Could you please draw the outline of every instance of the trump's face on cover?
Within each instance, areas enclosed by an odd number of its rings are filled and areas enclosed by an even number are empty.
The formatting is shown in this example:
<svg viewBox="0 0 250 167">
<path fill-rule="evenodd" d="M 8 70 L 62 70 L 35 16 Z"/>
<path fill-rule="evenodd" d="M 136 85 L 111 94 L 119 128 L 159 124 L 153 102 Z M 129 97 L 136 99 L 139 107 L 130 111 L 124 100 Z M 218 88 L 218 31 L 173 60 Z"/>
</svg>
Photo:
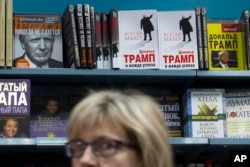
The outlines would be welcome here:
<svg viewBox="0 0 250 167">
<path fill-rule="evenodd" d="M 42 65 L 47 63 L 50 58 L 52 54 L 53 49 L 54 37 L 53 35 L 26 35 L 22 38 L 24 39 L 21 41 L 22 48 L 25 50 L 26 54 L 32 62 L 38 65 Z"/>
</svg>

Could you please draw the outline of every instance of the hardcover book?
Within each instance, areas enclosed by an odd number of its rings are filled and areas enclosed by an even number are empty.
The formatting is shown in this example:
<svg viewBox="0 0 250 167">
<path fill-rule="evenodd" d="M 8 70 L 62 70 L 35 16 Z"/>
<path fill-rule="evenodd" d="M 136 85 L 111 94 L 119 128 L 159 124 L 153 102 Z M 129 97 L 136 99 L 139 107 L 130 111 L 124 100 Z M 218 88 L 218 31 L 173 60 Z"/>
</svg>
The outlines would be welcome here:
<svg viewBox="0 0 250 167">
<path fill-rule="evenodd" d="M 14 13 L 13 17 L 14 21 L 14 46 L 13 51 L 14 49 L 13 59 L 14 67 L 19 68 L 63 68 L 63 59 L 62 36 L 62 18 L 60 14 L 24 13 Z"/>
<path fill-rule="evenodd" d="M 239 22 L 241 26 L 243 33 L 245 45 L 246 59 L 246 65 L 247 63 L 246 68 L 248 70 L 250 70 L 250 36 L 249 21 L 250 17 L 249 19 L 249 10 L 243 10 L 240 17 Z"/>
<path fill-rule="evenodd" d="M 95 41 L 95 43 L 96 47 L 95 45 L 96 52 L 95 50 L 96 55 L 97 67 L 95 68 L 99 69 L 103 69 L 104 68 L 103 65 L 104 65 L 103 62 L 104 57 L 103 56 L 102 39 L 102 35 L 101 22 L 101 13 L 99 12 L 95 12 L 95 38 L 96 36 Z"/>
<path fill-rule="evenodd" d="M 64 42 L 63 40 L 65 52 L 64 57 L 64 63 L 66 68 L 80 68 L 81 66 L 79 51 L 78 39 L 77 35 L 76 24 L 74 9 L 74 8 L 73 4 L 69 4 L 66 8 L 63 15 L 63 30 Z"/>
<path fill-rule="evenodd" d="M 6 28 L 5 30 L 6 24 L 5 25 L 6 21 L 6 15 L 5 10 L 6 12 L 5 0 L 0 0 L 0 68 L 4 68 L 6 64 L 5 46 L 5 38 L 6 30 L 5 32 Z"/>
<path fill-rule="evenodd" d="M 229 20 L 208 20 L 207 27 L 208 38 L 208 42 L 209 70 L 245 70 L 246 64 L 246 58 L 244 36 L 242 31 L 241 26 L 238 22 L 239 21 Z"/>
<path fill-rule="evenodd" d="M 224 101 L 224 89 L 187 89 L 183 97 L 184 124 L 184 137 L 193 137 L 214 138 L 218 138 L 225 137 L 225 124 Z"/>
<path fill-rule="evenodd" d="M 179 91 L 171 91 L 163 88 L 161 89 L 155 89 L 149 88 L 149 93 L 159 104 L 160 108 L 162 111 L 166 126 L 169 128 L 169 134 L 167 134 L 171 137 L 183 137 L 183 127 L 182 120 L 183 122 L 182 105 L 182 100 L 180 95 L 181 94 L 175 93 Z"/>
<path fill-rule="evenodd" d="M 153 9 L 147 10 L 118 10 L 119 38 L 119 51 L 118 56 L 120 63 L 120 69 L 159 69 L 159 65 L 158 42 L 158 28 L 157 15 L 157 11 Z"/>
<path fill-rule="evenodd" d="M 81 68 L 87 68 L 87 54 L 86 43 L 85 27 L 83 15 L 83 8 L 82 4 L 76 4 L 76 6 L 74 10 L 75 14 L 76 26 L 78 41 L 79 50 L 80 64 Z"/>
<path fill-rule="evenodd" d="M 209 65 L 208 50 L 208 43 L 207 28 L 207 11 L 206 7 L 202 7 L 201 10 L 201 18 L 202 38 L 203 51 L 204 61 L 204 70 L 208 70 L 209 69 Z"/>
<path fill-rule="evenodd" d="M 0 138 L 25 137 L 29 137 L 29 129 L 30 107 L 30 80 L 28 79 L 0 79 L 0 124 L 2 129 L 0 131 Z"/>
<path fill-rule="evenodd" d="M 195 10 L 184 10 L 180 11 L 158 11 L 158 19 L 159 49 L 160 65 L 160 69 L 166 69 L 170 70 L 175 69 L 199 69 L 199 60 L 198 53 L 196 16 Z"/>
<path fill-rule="evenodd" d="M 202 31 L 201 16 L 201 9 L 200 7 L 196 7 L 195 10 L 196 18 L 196 22 L 197 36 L 198 52 L 199 62 L 198 60 L 199 64 L 199 69 L 202 70 L 204 69 L 204 59 L 203 50 L 202 35 Z"/>
<path fill-rule="evenodd" d="M 6 67 L 11 68 L 9 67 L 13 67 L 13 0 L 7 0 L 5 1 L 6 5 L 6 9 L 5 11 L 6 15 L 5 19 L 6 23 L 5 28 L 6 28 L 5 33 L 5 39 L 6 45 L 5 43 L 6 63 Z"/>
<path fill-rule="evenodd" d="M 226 102 L 225 108 L 226 116 L 226 134 L 228 138 L 250 138 L 250 127 L 249 129 L 250 121 L 249 111 L 250 105 L 250 96 L 236 95 L 232 96 L 226 96 L 225 100 Z"/>
<path fill-rule="evenodd" d="M 54 96 L 48 95 L 50 96 L 36 96 L 32 97 L 31 102 L 31 108 L 30 129 L 30 136 L 31 138 L 42 137 L 47 137 L 51 138 L 56 137 L 66 137 L 66 130 L 68 122 L 68 115 L 69 117 L 68 106 L 67 101 L 67 97 L 62 95 L 58 96 Z"/>
</svg>

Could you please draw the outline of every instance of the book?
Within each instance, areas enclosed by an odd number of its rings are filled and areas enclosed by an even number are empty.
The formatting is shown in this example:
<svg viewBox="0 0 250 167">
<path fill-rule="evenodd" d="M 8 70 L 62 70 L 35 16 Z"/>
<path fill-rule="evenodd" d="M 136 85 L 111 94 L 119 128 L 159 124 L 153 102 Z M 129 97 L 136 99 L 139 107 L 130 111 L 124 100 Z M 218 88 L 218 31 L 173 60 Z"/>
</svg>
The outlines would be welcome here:
<svg viewBox="0 0 250 167">
<path fill-rule="evenodd" d="M 13 66 L 17 68 L 63 68 L 62 30 L 62 18 L 60 14 L 31 13 L 14 13 L 13 17 L 14 21 L 13 23 L 14 33 L 14 45 L 13 52 L 14 50 L 13 58 L 14 58 L 13 62 Z"/>
<path fill-rule="evenodd" d="M 195 10 L 181 10 L 177 11 L 158 11 L 158 22 L 159 46 L 160 68 L 161 69 L 171 70 L 176 69 L 199 69 L 199 60 L 198 53 L 197 36 L 196 17 Z"/>
<path fill-rule="evenodd" d="M 120 63 L 120 69 L 159 69 L 158 38 L 158 32 L 157 11 L 154 9 L 149 9 L 145 10 L 118 10 L 119 40 L 119 52 L 118 56 Z"/>
<path fill-rule="evenodd" d="M 6 0 L 6 11 L 5 9 L 6 15 L 6 25 L 5 23 L 6 28 L 5 35 L 5 40 L 6 44 L 5 45 L 6 63 L 6 67 L 13 67 L 13 0 Z"/>
<path fill-rule="evenodd" d="M 199 62 L 198 60 L 199 64 L 199 69 L 202 70 L 204 69 L 204 59 L 203 50 L 202 35 L 202 31 L 201 16 L 201 9 L 200 7 L 196 7 L 195 10 L 196 17 L 196 21 L 197 37 L 198 52 Z"/>
<path fill-rule="evenodd" d="M 111 9 L 110 12 L 109 16 L 110 32 L 110 40 L 111 52 L 111 56 L 112 68 L 115 69 L 120 67 L 120 62 L 118 57 L 119 51 L 119 37 L 118 14 L 118 10 L 116 9 Z"/>
<path fill-rule="evenodd" d="M 163 114 L 163 117 L 165 121 L 165 125 L 167 126 L 169 130 L 168 135 L 171 137 L 183 137 L 183 123 L 182 104 L 182 100 L 180 95 L 178 92 L 178 90 L 172 89 L 170 90 L 163 87 L 154 88 L 152 87 L 146 87 L 147 89 L 147 93 L 151 95 L 158 103 L 161 110 Z"/>
<path fill-rule="evenodd" d="M 4 68 L 6 63 L 5 46 L 5 28 L 6 24 L 4 23 L 6 23 L 5 19 L 6 15 L 5 10 L 6 12 L 5 0 L 0 0 L 0 68 Z"/>
<path fill-rule="evenodd" d="M 250 138 L 250 129 L 248 128 L 250 123 L 250 118 L 248 113 L 249 111 L 250 103 L 250 90 L 246 91 L 240 90 L 242 91 L 232 91 L 228 92 L 225 98 L 225 102 L 226 122 L 226 136 L 229 138 Z"/>
<path fill-rule="evenodd" d="M 74 12 L 75 12 L 76 22 L 76 26 L 78 41 L 79 50 L 80 64 L 81 68 L 87 68 L 87 56 L 86 45 L 85 40 L 86 42 L 85 30 L 85 26 L 83 18 L 83 8 L 82 4 L 76 4 Z"/>
<path fill-rule="evenodd" d="M 16 137 L 20 138 L 21 137 L 28 138 L 29 136 L 29 129 L 30 107 L 30 103 L 31 89 L 30 80 L 28 79 L 0 79 L 0 124 L 2 129 L 0 131 L 0 138 L 11 138 Z"/>
<path fill-rule="evenodd" d="M 64 66 L 67 68 L 77 68 L 77 69 L 81 67 L 79 51 L 79 48 L 77 34 L 75 17 L 74 10 L 74 5 L 72 4 L 68 4 L 63 14 L 63 27 L 62 25 L 64 32 L 63 30 L 64 42 L 63 40 L 65 50 L 64 59 Z"/>
<path fill-rule="evenodd" d="M 204 70 L 208 70 L 209 69 L 209 65 L 208 50 L 208 43 L 207 28 L 207 8 L 205 7 L 201 7 L 201 18 L 202 38 L 203 51 L 204 61 Z"/>
<path fill-rule="evenodd" d="M 31 101 L 31 108 L 30 129 L 30 136 L 31 138 L 44 137 L 52 138 L 57 137 L 66 137 L 69 113 L 67 101 L 67 96 L 60 95 L 51 95 L 43 96 L 45 95 L 41 96 L 32 96 Z"/>
<path fill-rule="evenodd" d="M 94 6 L 90 6 L 90 18 L 91 34 L 91 45 L 92 51 L 93 67 L 91 68 L 96 68 L 97 66 L 96 48 L 96 43 L 95 45 L 96 39 L 96 35 L 95 20 L 95 10 Z"/>
<path fill-rule="evenodd" d="M 103 69 L 104 68 L 103 65 L 103 61 L 104 57 L 103 56 L 102 39 L 102 35 L 101 20 L 101 13 L 99 12 L 95 12 L 95 43 L 96 47 L 95 45 L 96 52 L 95 50 L 96 55 L 97 67 L 95 68 L 99 69 Z"/>
<path fill-rule="evenodd" d="M 237 20 L 218 20 L 214 19 L 216 20 L 208 20 L 207 24 L 208 42 L 208 48 L 209 66 L 209 70 L 245 70 L 246 65 L 245 46 L 243 34 L 241 27 Z"/>
<path fill-rule="evenodd" d="M 215 138 L 221 138 L 225 137 L 225 117 L 224 106 L 225 100 L 224 102 L 224 97 L 225 89 L 198 89 L 192 88 L 194 89 L 187 89 L 183 96 L 184 128 L 184 137 L 192 137 Z"/>
<path fill-rule="evenodd" d="M 241 26 L 243 33 L 245 46 L 246 60 L 247 66 L 246 64 L 246 69 L 249 70 L 250 70 L 250 38 L 249 21 L 249 10 L 243 10 L 239 19 L 239 22 Z"/>
<path fill-rule="evenodd" d="M 102 42 L 102 47 L 103 51 L 102 49 L 103 57 L 103 68 L 106 69 L 111 69 L 111 52 L 110 41 L 110 37 L 109 32 L 110 34 L 109 27 L 109 21 L 108 17 L 109 17 L 107 13 L 103 13 L 102 11 L 101 16 L 101 26 Z"/>
<path fill-rule="evenodd" d="M 86 44 L 87 58 L 87 64 L 88 68 L 92 69 L 93 67 L 93 56 L 92 43 L 93 45 L 92 40 L 92 36 L 91 23 L 90 16 L 91 18 L 90 13 L 90 5 L 88 4 L 83 4 L 83 8 L 84 16 L 83 14 L 85 27 L 86 41 L 85 40 Z"/>
</svg>

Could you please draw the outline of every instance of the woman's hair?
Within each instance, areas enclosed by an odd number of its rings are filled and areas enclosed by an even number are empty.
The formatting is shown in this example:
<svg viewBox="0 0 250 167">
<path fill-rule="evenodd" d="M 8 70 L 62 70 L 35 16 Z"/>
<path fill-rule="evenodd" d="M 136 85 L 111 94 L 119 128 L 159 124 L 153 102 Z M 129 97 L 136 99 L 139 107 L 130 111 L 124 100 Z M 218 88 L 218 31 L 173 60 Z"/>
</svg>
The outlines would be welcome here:
<svg viewBox="0 0 250 167">
<path fill-rule="evenodd" d="M 68 134 L 68 139 L 71 140 L 77 139 L 84 130 L 92 127 L 96 124 L 101 124 L 105 120 L 113 121 L 114 125 L 124 129 L 131 143 L 139 146 L 139 155 L 142 161 L 142 167 L 172 167 L 172 149 L 169 143 L 168 133 L 168 129 L 164 123 L 163 115 L 157 103 L 153 98 L 141 92 L 134 90 L 127 90 L 123 91 L 115 90 L 100 90 L 98 91 L 93 91 L 76 105 L 72 111 L 69 119 Z"/>
</svg>

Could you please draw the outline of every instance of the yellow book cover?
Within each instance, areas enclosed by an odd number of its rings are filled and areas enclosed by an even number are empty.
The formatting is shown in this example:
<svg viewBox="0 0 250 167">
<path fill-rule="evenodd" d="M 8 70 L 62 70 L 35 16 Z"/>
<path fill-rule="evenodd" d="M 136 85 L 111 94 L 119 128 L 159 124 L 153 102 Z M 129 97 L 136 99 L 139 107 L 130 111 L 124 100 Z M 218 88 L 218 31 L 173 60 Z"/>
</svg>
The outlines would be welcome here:
<svg viewBox="0 0 250 167">
<path fill-rule="evenodd" d="M 245 50 L 244 37 L 240 24 L 238 22 L 230 21 L 225 22 L 223 21 L 213 22 L 215 21 L 210 21 L 207 23 L 208 43 L 209 65 L 209 70 L 245 70 L 246 64 Z"/>
</svg>

